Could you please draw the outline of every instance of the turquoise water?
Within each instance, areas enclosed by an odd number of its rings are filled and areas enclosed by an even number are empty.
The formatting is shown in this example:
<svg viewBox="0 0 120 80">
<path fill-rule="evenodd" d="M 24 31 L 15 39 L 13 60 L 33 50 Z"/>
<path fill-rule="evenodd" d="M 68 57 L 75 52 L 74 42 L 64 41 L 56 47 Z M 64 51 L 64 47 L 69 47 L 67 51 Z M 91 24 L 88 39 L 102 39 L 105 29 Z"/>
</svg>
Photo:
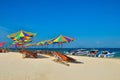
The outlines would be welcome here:
<svg viewBox="0 0 120 80">
<path fill-rule="evenodd" d="M 59 51 L 63 53 L 72 51 L 77 50 L 82 48 L 26 48 L 29 50 L 44 50 L 55 51 Z M 94 49 L 98 50 L 98 52 L 97 57 L 101 52 L 101 51 L 105 50 L 104 51 L 114 52 L 115 54 L 113 58 L 119 58 L 120 60 L 120 48 L 94 48 Z M 87 50 L 92 50 L 93 48 L 83 48 Z"/>
<path fill-rule="evenodd" d="M 54 48 L 27 48 L 30 50 L 46 50 L 55 51 L 59 51 L 63 53 L 64 52 L 69 52 L 75 50 L 82 49 L 80 48 L 60 48 L 62 49 Z M 106 50 L 104 51 L 114 52 L 115 53 L 114 58 L 120 58 L 120 48 L 94 48 L 94 49 L 98 50 L 98 54 L 96 55 L 98 55 L 102 52 L 100 51 Z M 87 50 L 92 50 L 93 48 L 83 48 Z"/>
</svg>

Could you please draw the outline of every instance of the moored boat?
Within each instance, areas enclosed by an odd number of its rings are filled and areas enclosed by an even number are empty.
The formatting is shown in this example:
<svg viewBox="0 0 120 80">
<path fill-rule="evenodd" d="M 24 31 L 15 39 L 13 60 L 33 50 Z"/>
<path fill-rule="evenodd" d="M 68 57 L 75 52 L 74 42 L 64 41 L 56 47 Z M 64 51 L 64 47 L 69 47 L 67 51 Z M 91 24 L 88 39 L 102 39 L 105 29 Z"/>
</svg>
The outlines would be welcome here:
<svg viewBox="0 0 120 80">
<path fill-rule="evenodd" d="M 70 52 L 71 55 L 79 55 L 77 56 L 81 55 L 79 56 L 85 56 L 89 54 L 89 53 L 90 52 L 85 49 L 80 49 Z"/>
<path fill-rule="evenodd" d="M 101 54 L 98 55 L 98 57 L 105 58 L 110 58 L 114 57 L 115 53 L 113 52 L 106 51 L 102 51 Z"/>
<path fill-rule="evenodd" d="M 90 50 L 88 55 L 86 56 L 92 57 L 96 57 L 96 56 L 98 52 L 98 50 L 92 49 L 94 50 Z"/>
</svg>

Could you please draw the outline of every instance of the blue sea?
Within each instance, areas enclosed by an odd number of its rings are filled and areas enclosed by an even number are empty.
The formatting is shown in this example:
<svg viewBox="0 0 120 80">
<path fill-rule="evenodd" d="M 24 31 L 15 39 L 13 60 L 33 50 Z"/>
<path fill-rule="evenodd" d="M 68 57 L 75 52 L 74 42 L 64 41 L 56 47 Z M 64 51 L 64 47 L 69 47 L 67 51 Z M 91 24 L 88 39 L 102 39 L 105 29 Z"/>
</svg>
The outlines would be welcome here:
<svg viewBox="0 0 120 80">
<path fill-rule="evenodd" d="M 75 50 L 81 49 L 81 48 L 62 48 L 60 49 L 60 48 L 28 48 L 29 50 L 49 50 L 49 51 L 61 51 L 61 52 L 65 53 L 65 52 L 70 52 Z M 119 58 L 120 59 L 120 48 L 94 48 L 94 49 L 98 50 L 98 54 L 97 55 L 99 55 L 101 53 L 101 51 L 109 51 L 109 52 L 114 52 L 115 53 L 114 58 Z M 86 49 L 86 50 L 92 50 L 93 48 L 84 48 L 84 49 Z M 83 49 L 83 48 L 82 48 Z"/>
</svg>

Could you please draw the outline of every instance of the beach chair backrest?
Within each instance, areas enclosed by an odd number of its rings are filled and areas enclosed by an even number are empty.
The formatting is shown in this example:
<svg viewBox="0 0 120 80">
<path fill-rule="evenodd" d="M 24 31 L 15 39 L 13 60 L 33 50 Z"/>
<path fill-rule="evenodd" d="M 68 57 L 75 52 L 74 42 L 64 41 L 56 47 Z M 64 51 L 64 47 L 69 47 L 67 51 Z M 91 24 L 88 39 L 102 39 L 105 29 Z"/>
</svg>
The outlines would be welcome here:
<svg viewBox="0 0 120 80">
<path fill-rule="evenodd" d="M 68 59 L 68 58 L 59 52 L 56 52 L 56 53 L 63 61 L 67 61 Z"/>
</svg>

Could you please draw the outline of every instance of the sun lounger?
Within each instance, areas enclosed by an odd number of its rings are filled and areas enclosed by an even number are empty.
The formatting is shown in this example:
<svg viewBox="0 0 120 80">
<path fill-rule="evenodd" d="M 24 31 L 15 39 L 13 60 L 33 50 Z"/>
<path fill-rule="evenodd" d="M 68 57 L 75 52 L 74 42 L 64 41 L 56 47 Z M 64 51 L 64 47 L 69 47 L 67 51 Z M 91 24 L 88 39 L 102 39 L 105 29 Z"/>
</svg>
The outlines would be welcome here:
<svg viewBox="0 0 120 80">
<path fill-rule="evenodd" d="M 52 57 L 54 56 L 54 52 L 52 51 L 50 51 L 46 54 Z"/>
<path fill-rule="evenodd" d="M 2 49 L 1 47 L 0 52 L 1 53 L 6 53 L 8 51 L 6 49 Z"/>
<path fill-rule="evenodd" d="M 75 62 L 76 60 L 71 57 L 68 56 L 60 53 L 61 52 L 56 52 L 56 53 L 63 61 L 70 62 Z"/>
<path fill-rule="evenodd" d="M 37 58 L 37 53 L 34 53 L 30 51 L 24 50 L 23 49 L 23 53 L 22 51 L 24 59 L 26 57 Z"/>
<path fill-rule="evenodd" d="M 64 64 L 68 66 L 69 66 L 68 62 L 75 62 L 76 60 L 72 58 L 58 52 L 54 52 L 54 57 L 57 58 L 53 61 L 58 62 Z"/>
</svg>

